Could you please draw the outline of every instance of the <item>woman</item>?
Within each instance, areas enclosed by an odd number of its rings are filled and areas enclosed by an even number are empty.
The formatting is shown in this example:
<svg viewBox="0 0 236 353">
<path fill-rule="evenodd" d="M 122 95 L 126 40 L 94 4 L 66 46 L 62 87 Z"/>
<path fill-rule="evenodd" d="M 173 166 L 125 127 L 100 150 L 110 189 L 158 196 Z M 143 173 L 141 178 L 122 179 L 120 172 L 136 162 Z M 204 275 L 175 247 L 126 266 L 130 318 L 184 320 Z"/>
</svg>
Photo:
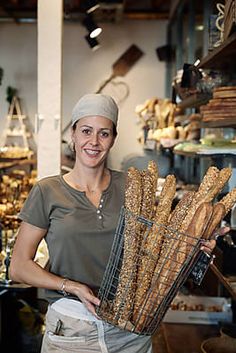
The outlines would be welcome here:
<svg viewBox="0 0 236 353">
<path fill-rule="evenodd" d="M 98 319 L 95 312 L 95 305 L 99 305 L 99 300 L 96 296 L 108 260 L 121 206 L 124 200 L 124 174 L 107 168 L 106 163 L 109 152 L 115 141 L 118 115 L 118 107 L 110 96 L 99 94 L 89 94 L 82 97 L 75 106 L 72 113 L 72 139 L 76 156 L 74 168 L 68 173 L 63 176 L 53 176 L 42 179 L 33 188 L 20 214 L 22 220 L 13 253 L 10 270 L 11 277 L 14 281 L 27 283 L 33 286 L 45 288 L 50 303 L 46 318 L 46 329 L 41 352 L 45 353 L 58 351 L 87 352 L 120 352 L 148 353 L 152 352 L 151 341 L 150 337 L 141 336 L 121 330 Z M 49 272 L 42 268 L 33 261 L 39 244 L 44 237 L 49 249 Z"/>
<path fill-rule="evenodd" d="M 117 328 L 98 319 L 95 312 L 95 306 L 100 304 L 97 294 L 109 256 L 121 206 L 124 201 L 124 174 L 107 168 L 106 163 L 109 152 L 115 141 L 118 115 L 118 107 L 111 97 L 100 94 L 89 94 L 82 97 L 75 106 L 72 113 L 72 139 L 76 156 L 74 168 L 68 173 L 63 176 L 55 176 L 42 179 L 33 188 L 20 214 L 22 221 L 15 245 L 10 268 L 11 277 L 14 281 L 27 283 L 33 286 L 45 288 L 50 305 L 46 317 L 46 329 L 41 352 L 70 352 L 135 353 L 152 353 L 151 338 L 147 336 L 140 336 Z M 34 260 L 39 243 L 45 237 L 49 251 L 49 272 L 39 266 Z M 215 247 L 214 239 L 202 248 L 209 252 Z"/>
</svg>

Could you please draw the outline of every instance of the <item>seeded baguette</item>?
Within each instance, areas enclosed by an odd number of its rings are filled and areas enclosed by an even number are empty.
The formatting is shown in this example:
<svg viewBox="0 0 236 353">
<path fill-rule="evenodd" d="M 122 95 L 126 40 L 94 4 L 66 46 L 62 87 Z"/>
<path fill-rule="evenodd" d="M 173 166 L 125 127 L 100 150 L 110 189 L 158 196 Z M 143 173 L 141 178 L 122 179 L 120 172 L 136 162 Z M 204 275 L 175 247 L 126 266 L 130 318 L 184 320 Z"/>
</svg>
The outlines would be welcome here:
<svg viewBox="0 0 236 353">
<path fill-rule="evenodd" d="M 230 211 L 236 202 L 236 188 L 234 188 L 221 199 L 220 202 L 221 203 L 225 206 L 225 210 L 226 214 Z"/>
<path fill-rule="evenodd" d="M 140 225 L 135 221 L 134 217 L 127 217 L 125 221 L 124 242 L 124 249 L 123 260 L 120 272 L 117 290 L 114 302 L 114 314 L 121 314 L 121 316 L 118 315 L 118 321 L 121 326 L 129 319 L 133 304 L 137 281 L 136 274 L 137 276 L 137 261 L 140 244 Z M 132 167 L 128 169 L 125 194 L 125 208 L 136 216 L 140 215 L 141 208 L 142 192 L 141 173 L 135 168 Z"/>
<path fill-rule="evenodd" d="M 204 198 L 203 197 L 204 202 L 211 202 L 223 189 L 225 185 L 228 181 L 230 178 L 232 174 L 232 169 L 230 168 L 224 168 L 219 171 L 219 175 L 210 191 L 206 194 Z"/>
<path fill-rule="evenodd" d="M 194 197 L 195 193 L 190 191 L 185 194 L 181 200 L 180 200 L 171 214 L 170 218 L 167 225 L 167 229 L 165 231 L 165 235 L 163 244 L 158 262 L 156 265 L 152 282 L 156 280 L 156 278 L 159 274 L 167 256 L 172 259 L 173 262 L 176 261 L 176 257 L 173 256 L 176 255 L 176 250 L 179 246 L 179 238 L 180 240 L 179 234 L 177 234 L 178 230 L 181 226 L 183 220 L 189 208 Z"/>
<path fill-rule="evenodd" d="M 168 228 L 164 233 L 168 235 L 163 239 L 163 243 L 161 247 L 159 259 L 155 265 L 154 273 L 152 269 L 150 274 L 150 265 L 146 266 L 147 275 L 149 280 L 144 284 L 142 282 L 137 288 L 138 291 L 142 292 L 138 298 L 138 293 L 136 293 L 135 311 L 134 316 L 134 321 L 138 320 L 137 329 L 141 330 L 145 323 L 147 319 L 145 315 L 142 311 L 148 312 L 148 308 L 146 311 L 146 302 L 148 299 L 148 291 L 152 282 L 152 288 L 155 284 L 153 278 L 156 278 L 166 258 L 168 249 L 170 253 L 169 255 L 170 257 L 175 256 L 176 259 L 176 249 L 179 245 L 179 241 L 175 232 L 172 233 L 170 229 L 174 229 L 177 231 L 180 226 L 193 199 L 195 193 L 190 191 L 190 192 L 185 193 L 181 200 L 178 203 L 175 208 L 172 212 L 169 220 L 167 224 Z M 139 281 L 141 282 L 141 277 Z"/>
<path fill-rule="evenodd" d="M 182 224 L 183 221 L 195 196 L 195 192 L 193 191 L 189 191 L 184 194 L 182 198 L 178 203 L 175 208 L 172 212 L 170 216 L 170 218 L 167 225 L 169 229 L 173 229 L 177 231 L 181 228 Z"/>
<path fill-rule="evenodd" d="M 141 210 L 140 214 L 145 218 L 151 220 L 153 217 L 155 203 L 156 195 L 157 184 L 158 176 L 158 172 L 156 164 L 152 161 L 151 160 L 148 164 L 148 168 L 147 169 L 142 171 L 141 173 L 142 189 L 142 195 Z"/>
<path fill-rule="evenodd" d="M 135 325 L 138 319 L 138 324 L 137 328 L 141 329 L 146 319 L 145 315 L 140 315 L 140 310 L 143 307 L 145 298 L 150 286 L 158 258 L 160 254 L 162 245 L 164 240 L 164 233 L 165 229 L 164 227 L 167 223 L 170 215 L 172 203 L 175 195 L 176 189 L 176 178 L 172 175 L 168 175 L 165 180 L 160 196 L 159 202 L 157 207 L 153 226 L 145 241 L 145 242 L 142 246 L 143 251 L 140 265 L 138 269 L 137 284 L 137 288 L 135 296 L 135 300 L 133 317 L 133 321 Z"/>
</svg>

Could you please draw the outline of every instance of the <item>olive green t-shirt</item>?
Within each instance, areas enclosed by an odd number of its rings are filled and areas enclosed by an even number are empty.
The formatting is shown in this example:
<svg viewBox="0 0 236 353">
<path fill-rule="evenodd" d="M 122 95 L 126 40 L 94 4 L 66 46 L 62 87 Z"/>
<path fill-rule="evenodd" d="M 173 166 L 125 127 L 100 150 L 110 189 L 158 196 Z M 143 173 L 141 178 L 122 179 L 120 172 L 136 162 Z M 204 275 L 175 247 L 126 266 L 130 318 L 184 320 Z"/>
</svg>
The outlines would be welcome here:
<svg viewBox="0 0 236 353">
<path fill-rule="evenodd" d="M 125 177 L 124 173 L 111 170 L 111 180 L 109 186 L 102 194 L 98 208 L 95 207 L 86 196 L 85 192 L 78 191 L 67 184 L 61 175 L 43 178 L 32 189 L 20 213 L 19 218 L 24 221 L 40 228 L 47 229 L 45 238 L 49 252 L 49 271 L 60 276 L 86 284 L 96 293 L 101 283 L 104 272 L 108 261 L 121 207 L 124 202 L 124 193 Z M 52 291 L 47 291 L 48 299 L 53 300 L 57 298 L 59 293 Z"/>
</svg>

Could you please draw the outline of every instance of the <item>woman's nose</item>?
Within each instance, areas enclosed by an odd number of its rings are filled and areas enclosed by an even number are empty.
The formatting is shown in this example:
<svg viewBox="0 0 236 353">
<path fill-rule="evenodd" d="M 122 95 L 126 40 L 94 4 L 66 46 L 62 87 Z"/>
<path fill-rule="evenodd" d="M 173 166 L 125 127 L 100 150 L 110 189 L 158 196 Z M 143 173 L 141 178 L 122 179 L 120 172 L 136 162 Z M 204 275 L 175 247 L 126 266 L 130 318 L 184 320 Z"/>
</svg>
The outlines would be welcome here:
<svg viewBox="0 0 236 353">
<path fill-rule="evenodd" d="M 93 145 L 97 145 L 98 143 L 98 134 L 95 133 L 91 135 L 91 138 L 90 143 Z"/>
</svg>

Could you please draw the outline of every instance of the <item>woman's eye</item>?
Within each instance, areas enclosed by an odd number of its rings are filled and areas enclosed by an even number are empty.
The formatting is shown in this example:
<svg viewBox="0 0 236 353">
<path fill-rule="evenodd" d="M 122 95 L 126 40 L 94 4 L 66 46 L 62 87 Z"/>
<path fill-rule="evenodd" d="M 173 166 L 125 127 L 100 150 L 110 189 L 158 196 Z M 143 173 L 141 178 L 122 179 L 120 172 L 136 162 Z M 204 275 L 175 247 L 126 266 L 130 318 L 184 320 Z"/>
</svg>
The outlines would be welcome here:
<svg viewBox="0 0 236 353">
<path fill-rule="evenodd" d="M 83 128 L 82 133 L 86 135 L 90 135 L 91 134 L 91 130 L 89 129 L 84 129 Z"/>
<path fill-rule="evenodd" d="M 101 137 L 109 137 L 109 133 L 106 131 L 102 131 L 101 133 Z"/>
</svg>

